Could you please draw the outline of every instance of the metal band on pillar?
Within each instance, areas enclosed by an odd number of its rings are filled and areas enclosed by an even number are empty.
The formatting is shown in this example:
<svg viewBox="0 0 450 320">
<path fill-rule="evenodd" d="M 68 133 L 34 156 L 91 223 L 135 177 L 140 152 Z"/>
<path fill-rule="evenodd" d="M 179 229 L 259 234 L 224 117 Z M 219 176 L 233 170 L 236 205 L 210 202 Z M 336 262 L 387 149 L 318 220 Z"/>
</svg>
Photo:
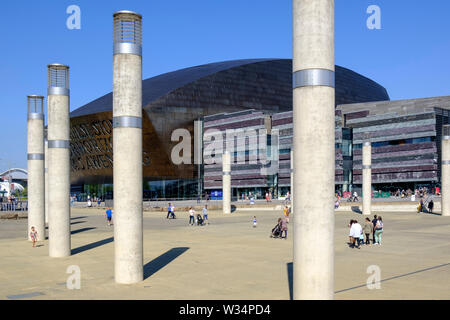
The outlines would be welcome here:
<svg viewBox="0 0 450 320">
<path fill-rule="evenodd" d="M 128 11 L 121 11 L 114 13 L 113 17 L 114 23 L 114 41 L 113 54 L 132 54 L 142 56 L 142 16 L 134 12 Z"/>
<path fill-rule="evenodd" d="M 450 164 L 450 160 L 443 160 L 442 163 L 442 165 L 449 165 Z"/>
<path fill-rule="evenodd" d="M 129 116 L 120 116 L 118 117 L 113 117 L 113 128 L 122 128 L 126 127 L 131 128 L 137 128 L 142 129 L 142 119 L 141 117 Z"/>
<path fill-rule="evenodd" d="M 310 86 L 326 86 L 334 88 L 335 86 L 335 72 L 331 70 L 323 69 L 303 69 L 305 70 L 300 70 L 293 73 L 293 88 L 296 88 Z"/>
<path fill-rule="evenodd" d="M 231 175 L 231 172 L 229 171 L 223 171 L 223 175 Z"/>
<path fill-rule="evenodd" d="M 27 160 L 45 160 L 45 158 L 44 154 L 40 153 L 30 153 L 32 154 L 27 154 Z"/>
<path fill-rule="evenodd" d="M 69 149 L 70 147 L 70 141 L 68 140 L 48 140 L 48 148 L 65 148 Z"/>
<path fill-rule="evenodd" d="M 44 114 L 42 113 L 28 113 L 28 120 L 44 120 Z"/>
<path fill-rule="evenodd" d="M 362 168 L 365 169 L 370 169 L 373 167 L 370 165 L 363 165 Z"/>
<path fill-rule="evenodd" d="M 442 140 L 450 140 L 450 136 L 442 136 Z"/>
</svg>

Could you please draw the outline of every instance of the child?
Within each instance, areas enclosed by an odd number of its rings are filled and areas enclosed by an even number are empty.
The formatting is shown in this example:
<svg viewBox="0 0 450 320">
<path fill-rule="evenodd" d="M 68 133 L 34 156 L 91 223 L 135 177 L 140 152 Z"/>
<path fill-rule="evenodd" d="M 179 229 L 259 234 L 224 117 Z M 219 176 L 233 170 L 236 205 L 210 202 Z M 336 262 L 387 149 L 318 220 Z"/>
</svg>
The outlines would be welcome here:
<svg viewBox="0 0 450 320">
<path fill-rule="evenodd" d="M 31 228 L 30 237 L 32 241 L 32 247 L 35 248 L 35 245 L 37 241 L 38 235 L 37 231 L 35 229 L 33 225 Z"/>
<path fill-rule="evenodd" d="M 255 228 L 257 225 L 257 221 L 256 216 L 254 216 L 253 221 L 253 227 Z"/>
<path fill-rule="evenodd" d="M 105 215 L 106 213 L 107 222 L 108 226 L 111 226 L 112 212 L 111 208 L 107 208 L 106 212 Z"/>
<path fill-rule="evenodd" d="M 363 245 L 364 245 L 364 235 L 362 231 L 359 238 L 359 243 Z"/>
</svg>

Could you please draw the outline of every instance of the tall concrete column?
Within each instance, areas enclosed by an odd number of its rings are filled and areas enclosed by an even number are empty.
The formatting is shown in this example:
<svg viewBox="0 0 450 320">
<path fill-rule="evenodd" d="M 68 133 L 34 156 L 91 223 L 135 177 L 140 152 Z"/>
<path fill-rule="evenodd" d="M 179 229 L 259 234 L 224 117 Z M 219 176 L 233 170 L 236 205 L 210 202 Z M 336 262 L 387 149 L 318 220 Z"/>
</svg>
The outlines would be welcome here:
<svg viewBox="0 0 450 320">
<path fill-rule="evenodd" d="M 441 167 L 441 208 L 442 216 L 450 216 L 450 125 L 444 125 L 443 128 L 442 140 L 441 151 L 442 160 Z"/>
<path fill-rule="evenodd" d="M 334 202 L 335 180 L 335 106 L 334 21 L 334 0 L 293 0 L 293 118 L 294 136 L 293 140 L 294 158 L 294 187 L 295 213 L 293 217 L 294 248 L 293 257 L 293 299 L 333 299 L 334 295 Z"/>
<path fill-rule="evenodd" d="M 363 215 L 371 215 L 371 196 L 372 190 L 371 167 L 371 160 L 372 156 L 371 147 L 371 141 L 364 141 L 362 151 L 362 183 L 363 193 L 362 195 L 363 199 L 363 203 L 362 207 Z"/>
<path fill-rule="evenodd" d="M 223 213 L 226 214 L 230 214 L 231 212 L 231 157 L 229 152 L 224 152 L 222 156 L 223 172 L 223 186 L 222 190 L 223 204 Z"/>
<path fill-rule="evenodd" d="M 28 110 L 27 131 L 28 185 L 28 220 L 27 239 L 31 240 L 30 235 L 31 227 L 34 227 L 38 234 L 38 240 L 45 240 L 45 198 L 44 163 L 44 97 L 33 95 L 27 97 Z"/>
<path fill-rule="evenodd" d="M 71 255 L 70 232 L 70 208 L 69 204 L 70 188 L 70 140 L 69 97 L 70 93 L 69 88 L 69 67 L 61 64 L 52 64 L 48 66 L 48 107 L 47 111 L 48 123 L 47 127 L 48 137 L 48 227 L 49 253 L 50 257 L 66 257 Z"/>
<path fill-rule="evenodd" d="M 139 14 L 128 11 L 120 11 L 113 14 L 114 26 L 113 84 L 113 138 L 114 222 L 115 262 L 115 282 L 125 284 L 136 283 L 143 280 L 143 203 L 142 120 L 142 18 Z"/>
<path fill-rule="evenodd" d="M 294 213 L 294 196 L 293 198 L 294 192 L 294 152 L 291 148 L 290 155 L 290 172 L 291 170 L 290 177 L 290 193 L 291 201 L 290 199 L 291 207 L 291 212 Z"/>
<path fill-rule="evenodd" d="M 47 134 L 47 130 L 45 130 L 45 149 L 44 158 L 45 158 L 44 163 L 44 167 L 45 187 L 45 223 L 48 224 L 48 201 L 49 203 L 48 196 L 48 145 Z"/>
</svg>

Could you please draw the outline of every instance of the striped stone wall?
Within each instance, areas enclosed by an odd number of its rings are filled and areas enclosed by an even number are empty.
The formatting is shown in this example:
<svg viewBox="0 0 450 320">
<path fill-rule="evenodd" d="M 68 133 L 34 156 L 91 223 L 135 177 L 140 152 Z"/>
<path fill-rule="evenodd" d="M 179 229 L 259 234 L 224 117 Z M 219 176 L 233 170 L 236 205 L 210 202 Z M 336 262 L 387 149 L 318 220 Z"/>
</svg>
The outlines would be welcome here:
<svg viewBox="0 0 450 320">
<path fill-rule="evenodd" d="M 372 143 L 372 184 L 395 183 L 406 183 L 417 182 L 436 183 L 440 180 L 439 171 L 439 147 L 440 143 L 439 128 L 442 124 L 442 119 L 438 120 L 438 113 L 449 113 L 445 108 L 450 108 L 450 97 L 433 98 L 343 105 L 337 107 L 342 113 L 344 121 L 344 126 L 353 129 L 353 184 L 362 184 L 362 151 L 361 146 L 364 134 L 368 133 Z"/>
</svg>

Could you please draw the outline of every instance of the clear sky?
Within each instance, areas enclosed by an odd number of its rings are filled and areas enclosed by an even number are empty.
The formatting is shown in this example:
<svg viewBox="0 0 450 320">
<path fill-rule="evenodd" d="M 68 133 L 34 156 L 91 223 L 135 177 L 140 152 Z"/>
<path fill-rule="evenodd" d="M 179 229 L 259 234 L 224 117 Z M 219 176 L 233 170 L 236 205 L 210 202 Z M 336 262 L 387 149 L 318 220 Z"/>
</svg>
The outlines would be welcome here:
<svg viewBox="0 0 450 320">
<path fill-rule="evenodd" d="M 250 58 L 292 58 L 292 0 L 39 0 L 3 0 L 0 24 L 2 32 L 0 59 L 0 102 L 2 125 L 2 135 L 0 153 L 0 171 L 10 166 L 26 168 L 26 96 L 30 94 L 47 95 L 47 64 L 56 62 L 70 65 L 71 111 L 107 93 L 112 91 L 112 13 L 119 10 L 131 10 L 143 14 L 143 79 L 185 67 L 226 60 Z M 450 0 L 336 0 L 336 64 L 349 68 L 370 78 L 385 86 L 392 100 L 446 95 L 450 95 Z M 66 8 L 71 5 L 78 5 L 81 10 L 81 30 L 68 30 Z M 381 30 L 369 30 L 365 24 L 369 16 L 366 12 L 369 5 L 378 5 L 381 10 Z"/>
</svg>

